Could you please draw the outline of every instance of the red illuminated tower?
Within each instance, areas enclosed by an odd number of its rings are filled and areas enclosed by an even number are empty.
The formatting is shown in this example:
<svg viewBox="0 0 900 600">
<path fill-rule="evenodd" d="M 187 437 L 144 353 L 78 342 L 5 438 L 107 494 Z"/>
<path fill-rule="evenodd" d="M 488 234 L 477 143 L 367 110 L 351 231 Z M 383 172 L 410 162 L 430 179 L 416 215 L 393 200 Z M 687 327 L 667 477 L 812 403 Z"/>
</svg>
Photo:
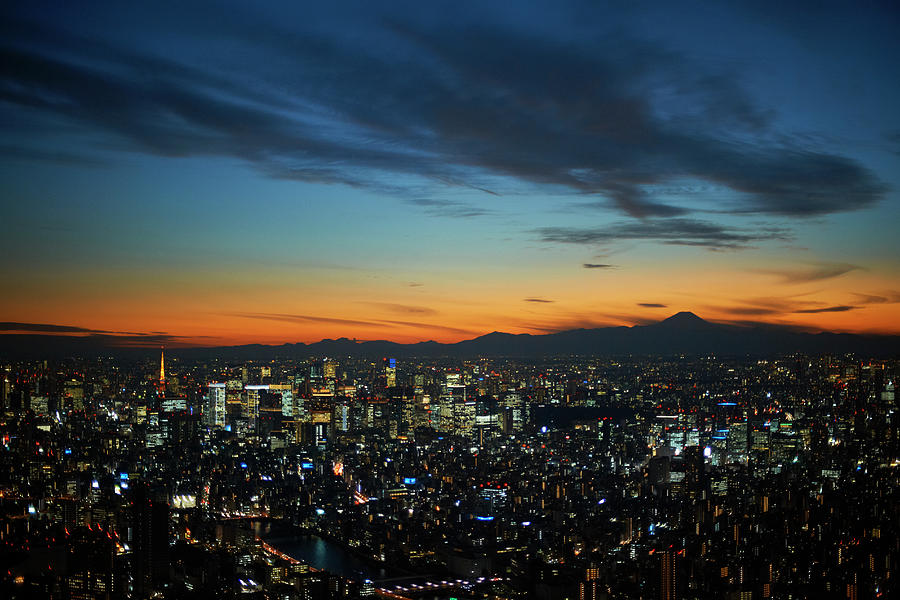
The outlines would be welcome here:
<svg viewBox="0 0 900 600">
<path fill-rule="evenodd" d="M 160 365 L 159 381 L 158 383 L 160 396 L 165 396 L 166 388 L 166 383 L 164 363 L 164 346 L 161 350 Z"/>
</svg>

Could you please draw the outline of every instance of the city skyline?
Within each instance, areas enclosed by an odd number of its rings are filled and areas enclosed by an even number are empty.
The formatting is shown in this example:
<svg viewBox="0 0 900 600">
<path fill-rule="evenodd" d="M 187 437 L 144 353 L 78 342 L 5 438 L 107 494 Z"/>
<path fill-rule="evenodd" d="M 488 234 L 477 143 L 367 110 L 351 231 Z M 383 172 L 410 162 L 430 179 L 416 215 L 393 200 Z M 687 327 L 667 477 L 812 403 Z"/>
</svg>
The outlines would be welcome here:
<svg viewBox="0 0 900 600">
<path fill-rule="evenodd" d="M 895 384 L 900 361 L 853 353 L 784 355 L 774 351 L 765 357 L 555 355 L 539 360 L 477 356 L 425 358 L 298 357 L 146 357 L 141 360 L 101 357 L 18 360 L 0 366 L 0 533 L 0 589 L 4 598 L 164 598 L 229 597 L 296 600 L 391 598 L 399 600 L 473 600 L 678 598 L 895 597 L 898 551 L 898 422 Z"/>
<path fill-rule="evenodd" d="M 817 331 L 900 334 L 900 168 L 900 86 L 893 63 L 900 50 L 897 10 L 879 5 L 767 6 L 648 3 L 633 6 L 534 2 L 512 11 L 473 3 L 368 5 L 162 6 L 20 4 L 2 8 L 3 195 L 1 333 L 107 335 L 157 346 L 305 343 L 330 338 L 457 342 L 495 331 L 538 334 L 575 329 L 653 323 L 684 310 L 719 323 L 766 323 Z"/>
</svg>

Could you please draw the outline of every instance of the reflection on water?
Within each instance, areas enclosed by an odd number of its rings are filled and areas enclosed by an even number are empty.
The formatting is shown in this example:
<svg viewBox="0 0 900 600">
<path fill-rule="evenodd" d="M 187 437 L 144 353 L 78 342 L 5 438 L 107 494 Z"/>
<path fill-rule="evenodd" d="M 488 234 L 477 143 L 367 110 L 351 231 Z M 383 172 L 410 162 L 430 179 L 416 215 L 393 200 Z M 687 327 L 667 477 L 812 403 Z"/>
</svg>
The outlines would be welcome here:
<svg viewBox="0 0 900 600">
<path fill-rule="evenodd" d="M 280 529 L 273 529 L 270 523 L 253 522 L 254 533 L 282 552 L 313 567 L 325 570 L 346 577 L 355 579 L 366 578 L 375 580 L 388 577 L 384 569 L 371 566 L 339 545 L 314 535 L 290 535 L 287 531 Z"/>
</svg>

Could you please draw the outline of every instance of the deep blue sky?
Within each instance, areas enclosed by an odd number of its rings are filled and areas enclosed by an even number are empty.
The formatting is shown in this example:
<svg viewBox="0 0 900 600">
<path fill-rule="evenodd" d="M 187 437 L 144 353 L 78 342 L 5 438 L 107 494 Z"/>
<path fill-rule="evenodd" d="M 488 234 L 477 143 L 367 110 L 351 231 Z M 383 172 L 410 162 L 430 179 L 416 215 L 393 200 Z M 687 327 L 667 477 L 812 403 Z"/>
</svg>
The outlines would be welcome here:
<svg viewBox="0 0 900 600">
<path fill-rule="evenodd" d="M 46 324 L 153 334 L 163 341 L 294 341 L 341 335 L 398 339 L 456 339 L 492 330 L 539 331 L 611 323 L 638 323 L 684 309 L 725 321 L 763 321 L 842 330 L 898 330 L 900 99 L 898 9 L 891 3 L 526 2 L 520 3 L 210 3 L 26 3 L 3 6 L 0 136 L 3 218 L 0 228 L 1 275 L 10 285 L 0 304 L 9 330 L 27 331 Z"/>
</svg>

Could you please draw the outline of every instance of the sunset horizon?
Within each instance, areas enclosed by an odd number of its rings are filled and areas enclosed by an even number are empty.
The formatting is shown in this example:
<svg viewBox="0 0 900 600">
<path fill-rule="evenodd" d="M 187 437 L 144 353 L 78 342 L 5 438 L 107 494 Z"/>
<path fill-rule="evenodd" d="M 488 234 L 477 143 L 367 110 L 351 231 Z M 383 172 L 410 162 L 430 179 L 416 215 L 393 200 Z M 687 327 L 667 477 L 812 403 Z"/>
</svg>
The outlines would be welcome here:
<svg viewBox="0 0 900 600">
<path fill-rule="evenodd" d="M 513 335 L 529 335 L 538 336 L 582 330 L 640 327 L 688 318 L 712 325 L 732 326 L 741 329 L 752 330 L 756 328 L 780 330 L 797 333 L 812 333 L 852 334 L 867 336 L 900 337 L 896 331 L 824 329 L 792 323 L 726 319 L 710 319 L 688 310 L 662 314 L 657 318 L 648 317 L 634 322 L 591 323 L 585 326 L 574 324 L 570 327 L 558 330 L 527 328 L 518 331 L 497 329 L 474 332 L 468 335 L 458 334 L 444 338 L 390 337 L 386 336 L 364 338 L 352 333 L 343 333 L 338 328 L 336 334 L 306 339 L 286 337 L 273 337 L 266 341 L 260 336 L 250 336 L 246 338 L 218 339 L 208 335 L 192 337 L 167 334 L 106 330 L 83 327 L 48 324 L 6 322 L 0 323 L 5 335 L 23 335 L 46 336 L 49 340 L 56 336 L 80 338 L 95 338 L 112 347 L 155 349 L 153 348 L 212 348 L 230 346 L 253 345 L 275 346 L 298 344 L 312 345 L 320 342 L 346 340 L 356 343 L 373 342 L 385 342 L 409 345 L 428 342 L 450 345 L 498 333 Z M 302 319 L 296 315 L 276 315 L 271 320 L 277 322 L 289 322 Z M 347 331 L 359 331 L 360 325 L 354 323 Z M 313 317 L 302 317 L 305 321 Z M 338 320 L 324 318 L 328 321 Z"/>
</svg>

